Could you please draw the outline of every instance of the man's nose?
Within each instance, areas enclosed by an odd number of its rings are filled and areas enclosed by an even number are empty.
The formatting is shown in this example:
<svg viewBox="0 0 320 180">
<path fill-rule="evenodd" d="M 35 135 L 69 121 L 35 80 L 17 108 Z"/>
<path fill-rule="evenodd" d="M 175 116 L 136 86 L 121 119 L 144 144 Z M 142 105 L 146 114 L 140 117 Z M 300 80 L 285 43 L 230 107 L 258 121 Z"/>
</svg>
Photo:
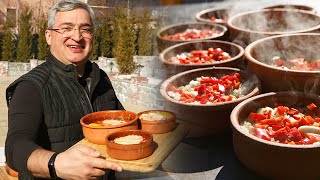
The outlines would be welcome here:
<svg viewBox="0 0 320 180">
<path fill-rule="evenodd" d="M 71 37 L 73 40 L 78 41 L 82 40 L 83 38 L 82 33 L 81 35 L 80 29 L 73 29 L 74 32 L 73 33 Z"/>
</svg>

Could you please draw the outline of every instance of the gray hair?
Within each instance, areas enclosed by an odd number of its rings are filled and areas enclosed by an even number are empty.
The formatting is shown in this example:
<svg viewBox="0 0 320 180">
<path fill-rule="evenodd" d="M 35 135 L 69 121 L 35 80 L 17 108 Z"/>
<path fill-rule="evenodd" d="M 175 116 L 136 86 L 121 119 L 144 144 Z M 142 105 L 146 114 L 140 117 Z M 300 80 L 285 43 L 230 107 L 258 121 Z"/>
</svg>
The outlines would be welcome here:
<svg viewBox="0 0 320 180">
<path fill-rule="evenodd" d="M 92 23 L 93 23 L 94 17 L 94 12 L 91 7 L 90 8 L 87 4 L 77 0 L 61 0 L 61 1 L 55 4 L 51 9 L 48 16 L 48 28 L 52 28 L 56 15 L 58 12 L 62 12 L 71 11 L 75 9 L 82 9 L 86 10 L 89 14 L 91 18 Z"/>
</svg>

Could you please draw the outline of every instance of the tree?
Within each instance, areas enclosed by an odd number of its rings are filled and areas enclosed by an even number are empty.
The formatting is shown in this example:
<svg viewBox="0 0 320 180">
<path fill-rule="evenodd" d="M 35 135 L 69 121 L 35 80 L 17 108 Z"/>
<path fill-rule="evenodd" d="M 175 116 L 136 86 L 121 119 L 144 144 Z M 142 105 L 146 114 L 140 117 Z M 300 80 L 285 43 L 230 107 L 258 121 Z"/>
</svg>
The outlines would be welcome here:
<svg viewBox="0 0 320 180">
<path fill-rule="evenodd" d="M 143 16 L 139 18 L 138 22 L 139 26 L 138 42 L 138 55 L 141 56 L 147 56 L 152 54 L 152 30 L 150 24 L 152 20 L 151 18 L 151 14 L 150 10 L 146 9 L 144 9 Z"/>
<path fill-rule="evenodd" d="M 30 59 L 31 55 L 32 34 L 31 31 L 31 20 L 32 14 L 30 10 L 27 6 L 23 6 L 22 10 L 19 17 L 19 29 L 17 53 L 17 60 L 21 62 L 26 62 Z"/>
<path fill-rule="evenodd" d="M 134 28 L 134 22 L 133 18 L 131 18 L 127 12 L 127 9 L 121 8 L 120 9 L 117 13 L 121 12 L 115 17 L 114 24 L 114 35 L 116 35 L 114 43 L 114 50 L 113 50 L 120 73 L 125 74 L 129 74 L 133 73 L 136 68 L 136 64 L 133 60 L 133 56 L 136 54 L 135 47 L 135 42 L 136 36 Z"/>
<path fill-rule="evenodd" d="M 106 16 L 104 16 L 103 20 L 102 18 L 101 26 L 100 43 L 100 50 L 103 55 L 107 57 L 112 57 L 112 29 L 110 21 L 108 17 Z"/>
<path fill-rule="evenodd" d="M 13 34 L 10 27 L 11 27 L 11 20 L 7 20 L 4 26 L 4 30 L 2 42 L 2 60 L 7 61 L 11 61 L 14 56 L 14 47 L 13 38 Z"/>
<path fill-rule="evenodd" d="M 38 46 L 38 59 L 43 60 L 46 58 L 49 52 L 49 47 L 46 41 L 45 36 L 45 32 L 47 28 L 47 19 L 43 14 L 40 18 L 39 23 L 39 29 Z"/>
</svg>

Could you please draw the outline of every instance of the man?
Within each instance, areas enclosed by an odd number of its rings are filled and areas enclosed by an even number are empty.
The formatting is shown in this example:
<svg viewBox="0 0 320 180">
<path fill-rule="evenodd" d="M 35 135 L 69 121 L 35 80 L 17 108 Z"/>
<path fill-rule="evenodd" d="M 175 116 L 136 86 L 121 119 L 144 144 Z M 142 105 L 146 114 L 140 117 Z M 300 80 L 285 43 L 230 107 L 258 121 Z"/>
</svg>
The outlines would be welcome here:
<svg viewBox="0 0 320 180">
<path fill-rule="evenodd" d="M 9 111 L 8 131 L 5 148 L 6 160 L 10 167 L 19 172 L 19 179 L 53 178 L 70 179 L 97 179 L 104 175 L 107 169 L 121 171 L 122 167 L 118 164 L 101 159 L 99 152 L 92 148 L 81 145 L 74 145 L 83 138 L 82 128 L 79 121 L 81 117 L 91 112 L 110 109 L 124 109 L 117 98 L 107 75 L 94 63 L 88 61 L 93 45 L 93 10 L 85 4 L 76 0 L 62 0 L 52 7 L 48 19 L 48 29 L 45 34 L 46 40 L 50 47 L 50 52 L 45 62 L 19 78 L 7 88 L 6 95 Z"/>
</svg>

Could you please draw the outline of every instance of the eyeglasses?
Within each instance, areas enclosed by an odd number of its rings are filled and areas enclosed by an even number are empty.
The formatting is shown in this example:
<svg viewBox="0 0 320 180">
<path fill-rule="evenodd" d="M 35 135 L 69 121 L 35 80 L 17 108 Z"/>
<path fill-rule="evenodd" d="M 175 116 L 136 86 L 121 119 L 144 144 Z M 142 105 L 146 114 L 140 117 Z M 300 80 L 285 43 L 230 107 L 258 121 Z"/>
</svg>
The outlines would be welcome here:
<svg viewBox="0 0 320 180">
<path fill-rule="evenodd" d="M 93 28 L 91 27 L 82 27 L 78 29 L 73 28 L 69 27 L 64 27 L 62 28 L 50 28 L 47 30 L 52 30 L 62 34 L 63 37 L 68 38 L 72 36 L 74 34 L 75 30 L 79 30 L 80 33 L 83 38 L 92 38 L 93 32 Z"/>
</svg>

